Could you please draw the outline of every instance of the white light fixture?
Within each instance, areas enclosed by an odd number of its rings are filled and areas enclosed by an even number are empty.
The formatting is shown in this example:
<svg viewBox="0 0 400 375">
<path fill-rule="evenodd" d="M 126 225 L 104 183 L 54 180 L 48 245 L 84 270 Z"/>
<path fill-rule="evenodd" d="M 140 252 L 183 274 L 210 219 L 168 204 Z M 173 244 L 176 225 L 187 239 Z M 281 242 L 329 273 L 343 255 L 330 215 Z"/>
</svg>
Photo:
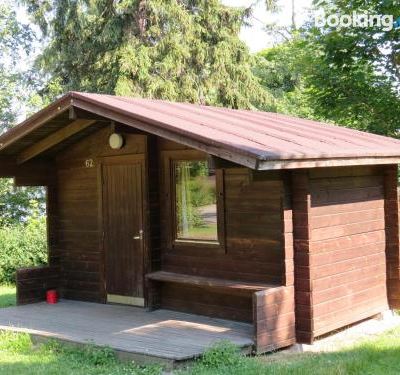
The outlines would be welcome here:
<svg viewBox="0 0 400 375">
<path fill-rule="evenodd" d="M 122 148 L 124 143 L 124 139 L 122 135 L 117 133 L 114 133 L 110 135 L 109 140 L 109 144 L 112 149 L 120 149 Z"/>
</svg>

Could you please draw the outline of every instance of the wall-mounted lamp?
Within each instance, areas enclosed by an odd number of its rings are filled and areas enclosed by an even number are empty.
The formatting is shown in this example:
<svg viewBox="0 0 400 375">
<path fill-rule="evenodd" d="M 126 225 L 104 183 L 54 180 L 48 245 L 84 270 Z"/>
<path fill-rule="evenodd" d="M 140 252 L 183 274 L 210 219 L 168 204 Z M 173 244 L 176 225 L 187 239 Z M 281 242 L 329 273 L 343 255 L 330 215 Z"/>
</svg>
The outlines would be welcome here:
<svg viewBox="0 0 400 375">
<path fill-rule="evenodd" d="M 122 135 L 117 133 L 114 133 L 110 135 L 109 140 L 109 144 L 112 149 L 120 149 L 123 147 L 124 143 L 124 139 Z"/>
</svg>

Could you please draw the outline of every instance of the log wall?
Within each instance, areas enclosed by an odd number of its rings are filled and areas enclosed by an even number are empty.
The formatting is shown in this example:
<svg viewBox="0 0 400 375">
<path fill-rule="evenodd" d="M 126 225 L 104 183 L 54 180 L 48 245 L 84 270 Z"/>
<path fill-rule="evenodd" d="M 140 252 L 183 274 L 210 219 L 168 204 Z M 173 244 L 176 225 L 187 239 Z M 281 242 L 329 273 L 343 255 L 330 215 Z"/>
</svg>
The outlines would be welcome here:
<svg viewBox="0 0 400 375">
<path fill-rule="evenodd" d="M 298 340 L 304 342 L 312 342 L 315 337 L 371 316 L 388 308 L 386 280 L 385 194 L 384 167 L 351 167 L 345 168 L 314 169 L 302 172 L 294 172 L 294 183 L 298 190 L 294 192 L 295 229 L 296 275 L 296 317 Z"/>
<path fill-rule="evenodd" d="M 53 289 L 59 290 L 62 282 L 60 271 L 60 269 L 56 267 L 43 266 L 43 267 L 22 268 L 17 271 L 16 276 L 17 302 L 18 305 L 40 302 L 44 301 L 46 298 L 46 290 Z"/>
<path fill-rule="evenodd" d="M 386 233 L 386 245 L 387 267 L 387 279 L 388 297 L 390 308 L 395 309 L 400 309 L 400 263 L 399 240 L 399 204 L 398 181 L 398 166 L 396 165 L 385 166 L 384 180 L 385 194 L 385 211 Z"/>
<path fill-rule="evenodd" d="M 246 168 L 229 168 L 224 171 L 225 201 L 225 228 L 226 244 L 224 252 L 198 246 L 189 249 L 169 248 L 167 238 L 170 225 L 170 217 L 164 213 L 161 225 L 163 229 L 162 254 L 162 270 L 184 274 L 233 280 L 252 281 L 281 285 L 284 281 L 284 254 L 285 240 L 283 224 L 283 206 L 285 195 L 282 174 L 274 172 L 253 172 Z M 191 286 L 163 283 L 161 291 L 161 307 L 243 321 L 253 321 L 252 292 L 235 293 Z M 170 142 L 160 141 L 160 151 L 183 150 L 181 146 Z M 291 246 L 289 232 L 288 237 L 288 247 Z"/>
<path fill-rule="evenodd" d="M 149 210 L 147 228 L 149 250 L 144 261 L 152 271 L 161 269 L 173 272 L 246 281 L 256 281 L 280 285 L 284 280 L 285 264 L 283 250 L 286 239 L 282 223 L 284 194 L 283 181 L 280 173 L 253 173 L 245 168 L 227 169 L 225 173 L 225 215 L 226 253 L 216 253 L 201 248 L 180 252 L 169 249 L 164 240 L 170 219 L 162 216 L 166 198 L 162 194 L 162 152 L 166 150 L 181 150 L 186 148 L 151 136 L 125 134 L 126 144 L 120 151 L 114 151 L 109 148 L 107 139 L 111 129 L 105 128 L 71 145 L 56 156 L 56 184 L 51 190 L 51 225 L 55 229 L 51 239 L 52 246 L 51 257 L 54 264 L 60 265 L 64 281 L 63 294 L 66 298 L 97 302 L 105 302 L 104 253 L 102 246 L 101 189 L 100 161 L 102 157 L 121 154 L 145 153 L 148 170 Z M 252 321 L 252 292 L 230 293 L 165 283 L 158 287 L 159 296 L 153 292 L 153 297 L 159 300 L 159 305 L 167 308 L 245 321 Z M 291 243 L 289 227 L 287 248 L 290 252 Z"/>
<path fill-rule="evenodd" d="M 284 347 L 290 346 L 296 342 L 295 325 L 294 286 L 282 286 L 254 293 L 253 298 L 253 308 L 255 331 L 255 346 L 257 354 L 268 352 Z"/>
</svg>

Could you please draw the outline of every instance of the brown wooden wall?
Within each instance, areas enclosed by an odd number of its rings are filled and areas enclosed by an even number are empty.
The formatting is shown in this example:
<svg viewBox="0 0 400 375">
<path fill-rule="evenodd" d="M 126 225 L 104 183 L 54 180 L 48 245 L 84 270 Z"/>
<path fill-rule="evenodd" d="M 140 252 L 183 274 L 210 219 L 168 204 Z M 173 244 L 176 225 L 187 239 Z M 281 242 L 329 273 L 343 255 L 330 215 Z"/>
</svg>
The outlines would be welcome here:
<svg viewBox="0 0 400 375">
<path fill-rule="evenodd" d="M 399 239 L 399 200 L 398 177 L 398 165 L 390 165 L 385 167 L 384 181 L 385 191 L 385 214 L 387 267 L 387 284 L 389 305 L 391 309 L 400 309 L 400 262 Z"/>
<path fill-rule="evenodd" d="M 59 289 L 61 285 L 60 270 L 56 267 L 40 266 L 38 267 L 24 268 L 17 270 L 16 276 L 17 304 L 20 305 L 41 302 L 46 299 L 46 291 L 50 289 Z"/>
<path fill-rule="evenodd" d="M 257 354 L 272 351 L 284 347 L 290 346 L 296 342 L 295 325 L 294 286 L 281 286 L 256 292 L 253 296 L 253 308 L 255 331 L 255 346 Z"/>
<path fill-rule="evenodd" d="M 371 316 L 388 308 L 386 286 L 385 197 L 383 167 L 354 167 L 352 168 L 331 168 L 294 172 L 293 188 L 294 198 L 295 223 L 296 281 L 296 321 L 299 341 L 311 342 L 315 337 Z"/>
<path fill-rule="evenodd" d="M 245 168 L 224 170 L 225 202 L 225 223 L 226 245 L 225 252 L 199 247 L 188 249 L 169 249 L 166 238 L 170 226 L 169 217 L 164 214 L 161 227 L 164 229 L 162 251 L 162 269 L 166 271 L 201 276 L 270 283 L 280 285 L 283 281 L 283 256 L 284 238 L 282 221 L 283 213 L 282 209 L 284 196 L 283 181 L 280 173 L 271 172 L 255 173 Z M 225 291 L 173 284 L 162 284 L 161 306 L 169 308 L 238 320 L 252 321 L 252 293 L 246 292 L 239 294 Z M 178 145 L 168 142 L 161 142 L 160 151 L 183 149 Z"/>
<path fill-rule="evenodd" d="M 312 342 L 315 337 L 372 315 L 391 307 L 400 307 L 400 271 L 398 202 L 396 166 L 324 168 L 278 172 L 255 172 L 245 168 L 227 168 L 223 170 L 225 218 L 225 246 L 217 250 L 202 246 L 171 248 L 168 236 L 171 226 L 171 219 L 166 210 L 167 203 L 164 159 L 166 151 L 187 151 L 186 147 L 156 137 L 130 133 L 125 134 L 126 145 L 119 151 L 111 150 L 107 142 L 112 127 L 108 126 L 62 150 L 54 157 L 55 179 L 51 173 L 43 180 L 48 186 L 50 265 L 62 269 L 58 283 L 65 298 L 101 302 L 105 302 L 104 260 L 101 192 L 102 188 L 100 163 L 103 157 L 127 154 L 145 154 L 148 198 L 145 229 L 148 249 L 144 261 L 147 272 L 160 270 L 190 275 L 269 284 L 284 287 L 295 294 L 296 324 L 297 341 Z M 254 291 L 226 289 L 163 282 L 155 284 L 158 290 L 153 295 L 160 307 L 243 321 L 252 321 L 254 317 Z M 43 183 L 26 174 L 18 175 L 17 182 Z M 289 335 L 292 325 L 286 324 L 286 331 Z M 293 322 L 292 311 L 290 316 L 287 321 Z"/>
<path fill-rule="evenodd" d="M 151 270 L 161 269 L 175 272 L 237 280 L 264 282 L 280 285 L 283 281 L 284 262 L 282 250 L 285 242 L 284 229 L 282 224 L 283 182 L 280 173 L 253 173 L 245 168 L 227 169 L 225 173 L 226 243 L 226 253 L 218 253 L 205 249 L 179 251 L 168 249 L 165 241 L 160 241 L 162 227 L 164 238 L 169 224 L 159 218 L 165 198 L 162 194 L 162 153 L 166 150 L 180 150 L 186 147 L 154 137 L 135 134 L 125 134 L 126 144 L 120 151 L 112 151 L 107 144 L 111 129 L 107 127 L 71 145 L 66 149 L 59 152 L 56 158 L 57 181 L 51 192 L 51 222 L 55 233 L 51 238 L 51 257 L 53 265 L 61 265 L 63 280 L 62 294 L 65 298 L 104 302 L 104 257 L 102 245 L 101 191 L 100 162 L 102 157 L 123 154 L 148 153 L 146 160 L 148 167 L 149 214 L 147 227 L 149 252 L 145 260 Z M 252 292 L 233 293 L 163 283 L 161 287 L 162 306 L 176 309 L 246 321 L 252 320 Z"/>
</svg>

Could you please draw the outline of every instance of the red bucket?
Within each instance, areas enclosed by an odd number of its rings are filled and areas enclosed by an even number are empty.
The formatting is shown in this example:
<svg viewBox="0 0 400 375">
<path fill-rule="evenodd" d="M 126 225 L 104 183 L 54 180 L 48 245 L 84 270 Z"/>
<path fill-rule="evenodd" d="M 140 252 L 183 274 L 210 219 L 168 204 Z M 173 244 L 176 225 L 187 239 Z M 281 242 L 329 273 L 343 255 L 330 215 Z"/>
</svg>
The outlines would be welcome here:
<svg viewBox="0 0 400 375">
<path fill-rule="evenodd" d="M 46 293 L 46 302 L 49 304 L 56 304 L 58 301 L 58 294 L 56 290 L 48 290 Z"/>
</svg>

